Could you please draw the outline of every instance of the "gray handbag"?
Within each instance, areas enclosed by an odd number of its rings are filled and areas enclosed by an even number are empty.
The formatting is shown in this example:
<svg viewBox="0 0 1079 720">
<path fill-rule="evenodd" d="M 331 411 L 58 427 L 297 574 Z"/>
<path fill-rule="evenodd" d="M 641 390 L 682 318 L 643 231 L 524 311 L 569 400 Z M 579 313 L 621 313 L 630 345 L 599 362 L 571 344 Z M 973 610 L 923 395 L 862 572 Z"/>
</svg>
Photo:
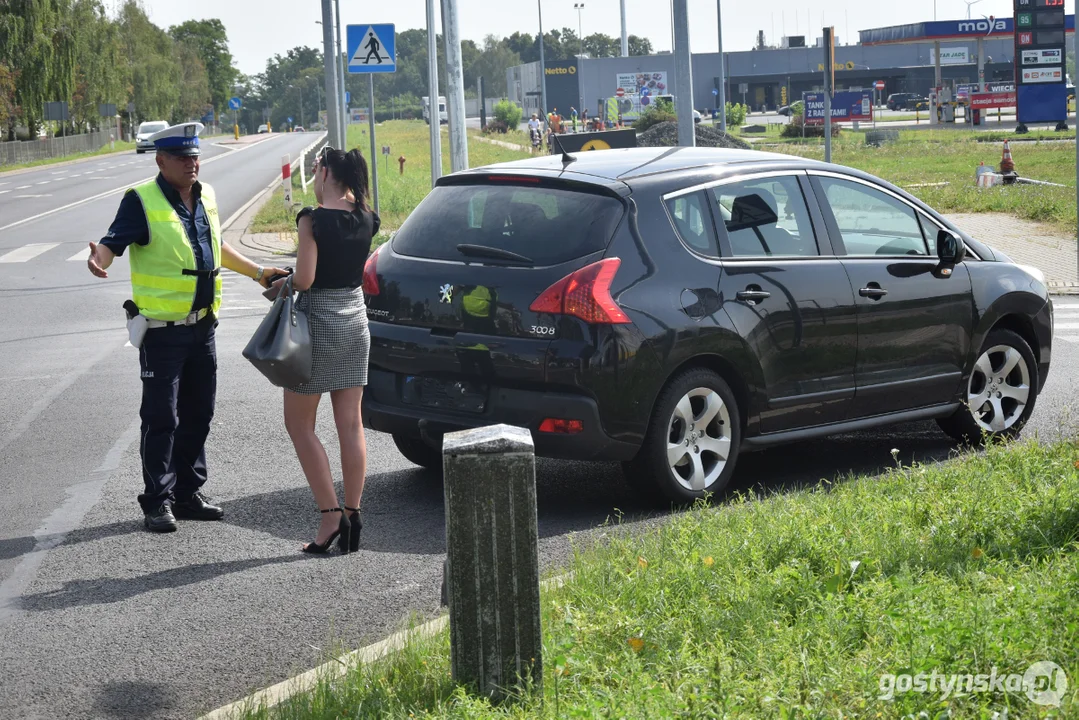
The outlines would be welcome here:
<svg viewBox="0 0 1079 720">
<path fill-rule="evenodd" d="M 282 285 L 270 310 L 255 332 L 242 353 L 250 362 L 277 387 L 293 387 L 310 381 L 312 370 L 312 348 L 307 315 L 294 305 L 300 294 L 293 296 L 293 279 L 290 275 Z"/>
</svg>

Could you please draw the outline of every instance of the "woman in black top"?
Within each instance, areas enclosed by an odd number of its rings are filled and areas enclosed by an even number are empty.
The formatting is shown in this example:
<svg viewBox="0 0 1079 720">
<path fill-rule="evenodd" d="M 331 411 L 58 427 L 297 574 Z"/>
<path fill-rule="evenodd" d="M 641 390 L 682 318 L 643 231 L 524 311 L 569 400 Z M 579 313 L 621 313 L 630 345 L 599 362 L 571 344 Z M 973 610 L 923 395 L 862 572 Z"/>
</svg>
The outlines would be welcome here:
<svg viewBox="0 0 1079 720">
<path fill-rule="evenodd" d="M 373 239 L 380 226 L 380 218 L 367 207 L 368 181 L 367 163 L 356 149 L 347 153 L 327 147 L 320 155 L 313 172 L 317 209 L 305 208 L 297 217 L 299 242 L 293 286 L 302 293 L 296 305 L 307 313 L 311 337 L 313 360 L 311 381 L 284 391 L 285 424 L 323 518 L 315 541 L 302 547 L 306 553 L 325 553 L 336 539 L 341 552 L 357 551 L 362 524 L 359 511 L 366 470 L 365 440 L 361 420 L 362 391 L 366 384 L 370 342 L 362 284 L 363 272 Z M 346 515 L 341 512 L 326 453 L 315 431 L 316 415 L 322 393 L 330 393 L 340 445 Z"/>
</svg>

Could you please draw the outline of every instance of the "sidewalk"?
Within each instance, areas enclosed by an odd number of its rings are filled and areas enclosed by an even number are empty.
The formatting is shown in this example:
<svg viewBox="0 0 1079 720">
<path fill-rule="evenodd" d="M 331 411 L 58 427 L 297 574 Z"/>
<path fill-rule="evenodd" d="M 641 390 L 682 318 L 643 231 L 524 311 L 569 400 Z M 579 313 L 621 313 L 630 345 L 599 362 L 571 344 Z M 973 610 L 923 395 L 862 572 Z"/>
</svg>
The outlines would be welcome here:
<svg viewBox="0 0 1079 720">
<path fill-rule="evenodd" d="M 1038 223 L 999 213 L 947 214 L 947 219 L 975 238 L 1005 253 L 1016 263 L 1034 266 L 1044 272 L 1051 294 L 1079 294 L 1079 275 L 1076 237 L 1057 236 Z"/>
</svg>

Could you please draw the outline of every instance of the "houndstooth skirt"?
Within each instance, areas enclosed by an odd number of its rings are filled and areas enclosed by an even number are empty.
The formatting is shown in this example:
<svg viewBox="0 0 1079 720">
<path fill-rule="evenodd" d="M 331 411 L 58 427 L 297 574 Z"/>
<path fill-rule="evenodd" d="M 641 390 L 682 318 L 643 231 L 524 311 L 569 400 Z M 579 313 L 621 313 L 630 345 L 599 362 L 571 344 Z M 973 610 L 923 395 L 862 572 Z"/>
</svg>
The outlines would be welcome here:
<svg viewBox="0 0 1079 720">
<path fill-rule="evenodd" d="M 310 381 L 287 389 L 298 394 L 320 394 L 367 384 L 370 337 L 362 288 L 327 289 L 313 288 L 301 294 L 296 307 L 307 313 L 312 346 L 312 376 Z"/>
</svg>

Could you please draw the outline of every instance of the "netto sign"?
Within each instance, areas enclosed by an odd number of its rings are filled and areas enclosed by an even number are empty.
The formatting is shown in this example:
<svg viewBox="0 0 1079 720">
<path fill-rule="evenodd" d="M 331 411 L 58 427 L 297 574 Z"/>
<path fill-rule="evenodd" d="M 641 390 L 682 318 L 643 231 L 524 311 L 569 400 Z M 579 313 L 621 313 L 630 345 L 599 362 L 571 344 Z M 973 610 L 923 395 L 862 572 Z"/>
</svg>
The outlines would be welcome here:
<svg viewBox="0 0 1079 720">
<path fill-rule="evenodd" d="M 548 75 L 565 75 L 567 74 L 572 75 L 576 74 L 577 70 L 575 64 L 567 67 L 547 67 L 544 72 Z"/>
<path fill-rule="evenodd" d="M 548 61 L 544 67 L 548 108 L 544 112 L 550 112 L 553 108 L 558 108 L 559 114 L 564 118 L 569 118 L 571 107 L 576 107 L 580 112 L 580 76 L 578 72 L 576 59 L 566 60 Z"/>
</svg>

